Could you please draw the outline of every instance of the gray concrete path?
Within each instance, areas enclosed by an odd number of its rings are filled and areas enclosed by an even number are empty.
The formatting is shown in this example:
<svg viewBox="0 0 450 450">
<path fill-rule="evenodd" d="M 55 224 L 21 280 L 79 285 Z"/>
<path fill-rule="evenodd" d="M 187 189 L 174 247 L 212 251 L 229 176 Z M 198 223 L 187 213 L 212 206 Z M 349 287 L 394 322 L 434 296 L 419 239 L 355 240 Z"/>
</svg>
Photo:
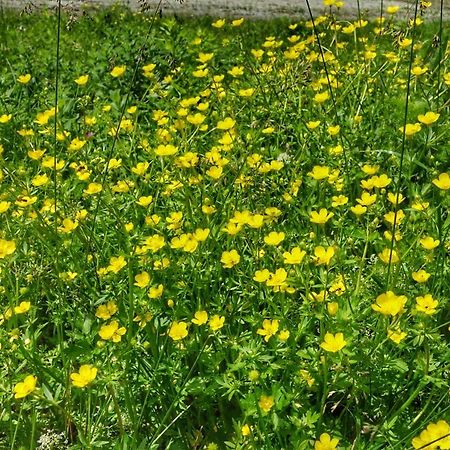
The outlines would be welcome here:
<svg viewBox="0 0 450 450">
<path fill-rule="evenodd" d="M 285 16 L 306 18 L 308 14 L 306 0 L 185 0 L 181 2 L 176 0 L 163 0 L 161 4 L 162 13 L 194 16 L 205 15 L 216 17 L 223 17 L 269 18 Z M 0 0 L 0 6 L 18 8 L 25 8 L 29 3 L 39 7 L 53 7 L 58 4 L 58 0 Z M 117 0 L 62 0 L 62 4 L 68 7 L 80 8 L 87 5 L 97 7 L 108 6 L 118 3 Z M 371 17 L 377 17 L 380 13 L 380 0 L 359 0 L 360 11 Z M 397 5 L 401 7 L 398 17 L 413 13 L 414 0 L 383 0 L 384 9 L 389 6 Z M 344 6 L 340 11 L 341 17 L 358 17 L 358 0 L 346 0 Z M 322 14 L 326 11 L 321 0 L 309 0 L 314 16 Z M 439 17 L 440 5 L 440 0 L 431 0 L 433 4 L 427 14 L 435 17 Z M 138 0 L 124 0 L 118 2 L 138 10 L 143 3 Z M 445 17 L 450 19 L 450 0 L 443 0 L 445 5 Z M 159 0 L 145 0 L 153 10 L 159 4 Z"/>
</svg>

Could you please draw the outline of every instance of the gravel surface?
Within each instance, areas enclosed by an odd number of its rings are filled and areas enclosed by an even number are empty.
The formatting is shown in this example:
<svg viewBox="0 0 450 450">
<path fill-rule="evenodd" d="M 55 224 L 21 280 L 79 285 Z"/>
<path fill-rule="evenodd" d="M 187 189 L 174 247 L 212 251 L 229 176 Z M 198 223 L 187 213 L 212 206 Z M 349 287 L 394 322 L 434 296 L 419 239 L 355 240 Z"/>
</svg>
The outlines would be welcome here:
<svg viewBox="0 0 450 450">
<path fill-rule="evenodd" d="M 214 17 L 225 17 L 268 18 L 286 16 L 303 18 L 308 16 L 306 0 L 185 0 L 181 2 L 176 0 L 162 0 L 161 7 L 163 14 L 174 14 L 194 16 L 203 15 Z M 23 9 L 30 3 L 38 7 L 54 7 L 59 2 L 55 0 L 0 0 L 0 6 L 8 8 L 16 8 Z M 68 7 L 79 8 L 88 5 L 92 7 L 110 6 L 117 3 L 117 0 L 62 0 L 62 4 Z M 380 0 L 359 0 L 361 12 L 371 17 L 377 17 L 380 13 Z M 414 6 L 414 0 L 384 0 L 384 8 L 391 5 L 401 5 L 401 15 L 412 14 Z M 357 0 L 347 0 L 339 14 L 343 17 L 357 17 L 358 13 Z M 309 0 L 314 16 L 324 13 L 325 9 L 321 0 Z M 440 6 L 440 0 L 431 0 L 433 5 L 430 9 L 430 15 L 438 18 Z M 141 2 L 137 0 L 123 0 L 119 2 L 134 9 L 139 9 Z M 445 4 L 445 17 L 450 19 L 450 0 L 443 0 Z M 159 0 L 145 0 L 153 10 L 158 6 Z"/>
</svg>

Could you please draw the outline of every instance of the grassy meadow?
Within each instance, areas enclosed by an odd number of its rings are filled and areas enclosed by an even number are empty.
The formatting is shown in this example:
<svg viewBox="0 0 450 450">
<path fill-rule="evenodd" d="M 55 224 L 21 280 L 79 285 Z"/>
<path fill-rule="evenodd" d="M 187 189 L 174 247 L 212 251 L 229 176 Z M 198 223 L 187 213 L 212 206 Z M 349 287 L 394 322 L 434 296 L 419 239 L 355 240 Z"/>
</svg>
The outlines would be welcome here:
<svg viewBox="0 0 450 450">
<path fill-rule="evenodd" d="M 450 449 L 450 123 L 450 50 L 447 23 L 430 22 L 425 1 L 405 22 L 391 6 L 377 19 L 337 20 L 335 1 L 328 0 L 323 15 L 310 20 L 249 21 L 238 18 L 167 18 L 115 8 L 82 15 L 52 9 L 31 14 L 3 11 L 0 22 L 0 449 L 234 450 Z"/>
</svg>

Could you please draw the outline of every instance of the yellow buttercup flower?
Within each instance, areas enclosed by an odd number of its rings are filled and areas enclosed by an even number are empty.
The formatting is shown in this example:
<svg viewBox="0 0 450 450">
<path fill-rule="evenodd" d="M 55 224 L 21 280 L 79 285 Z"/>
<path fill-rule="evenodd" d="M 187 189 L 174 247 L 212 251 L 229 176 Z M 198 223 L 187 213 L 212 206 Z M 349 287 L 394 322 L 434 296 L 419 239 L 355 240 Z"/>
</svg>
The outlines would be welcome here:
<svg viewBox="0 0 450 450">
<path fill-rule="evenodd" d="M 20 382 L 15 385 L 13 389 L 15 399 L 19 399 L 24 398 L 30 394 L 36 389 L 37 379 L 34 375 L 28 375 L 24 380 L 23 382 Z"/>
<path fill-rule="evenodd" d="M 4 259 L 5 257 L 10 255 L 14 253 L 16 249 L 16 244 L 14 241 L 10 241 L 2 239 L 0 239 L 0 259 Z"/>
<path fill-rule="evenodd" d="M 320 436 L 319 440 L 316 441 L 314 445 L 314 450 L 334 450 L 336 449 L 339 442 L 339 439 L 335 438 L 331 438 L 331 436 L 327 433 L 322 433 Z"/>
<path fill-rule="evenodd" d="M 274 399 L 272 396 L 261 395 L 260 400 L 259 398 L 258 404 L 260 408 L 263 412 L 268 413 L 274 405 L 275 404 Z"/>
<path fill-rule="evenodd" d="M 438 301 L 433 298 L 431 294 L 425 294 L 427 295 L 417 297 L 416 300 L 416 307 L 417 311 L 422 312 L 428 315 L 432 315 L 436 313 L 437 309 L 436 308 L 438 305 Z"/>
<path fill-rule="evenodd" d="M 214 315 L 209 320 L 209 326 L 212 331 L 217 331 L 223 327 L 224 326 L 225 318 L 224 316 Z"/>
<path fill-rule="evenodd" d="M 75 79 L 74 81 L 77 85 L 82 86 L 86 85 L 89 79 L 89 75 L 85 74 L 87 75 L 83 75 Z"/>
<path fill-rule="evenodd" d="M 81 365 L 78 372 L 72 373 L 70 376 L 73 385 L 80 388 L 83 388 L 92 383 L 95 379 L 97 375 L 98 369 L 90 365 Z"/>
<path fill-rule="evenodd" d="M 322 246 L 319 246 L 314 248 L 314 257 L 313 259 L 316 265 L 328 265 L 333 257 L 335 253 L 334 247 L 330 246 L 326 248 Z"/>
<path fill-rule="evenodd" d="M 450 177 L 448 173 L 441 173 L 438 177 L 437 179 L 433 179 L 432 182 L 435 186 L 442 190 L 446 190 L 450 189 Z"/>
<path fill-rule="evenodd" d="M 440 240 L 436 239 L 436 240 L 431 236 L 427 236 L 425 237 L 420 239 L 419 242 L 422 247 L 427 250 L 432 250 L 440 245 Z"/>
<path fill-rule="evenodd" d="M 425 270 L 421 269 L 421 270 L 412 273 L 412 277 L 414 280 L 415 281 L 419 283 L 424 283 L 430 278 L 431 274 L 427 273 Z"/>
<path fill-rule="evenodd" d="M 233 249 L 234 250 L 228 251 L 224 251 L 222 254 L 221 258 L 221 262 L 224 268 L 231 268 L 240 262 L 240 256 L 237 251 Z"/>
<path fill-rule="evenodd" d="M 119 327 L 119 323 L 115 320 L 109 324 L 103 325 L 98 333 L 103 340 L 110 340 L 115 343 L 121 342 L 122 337 L 126 332 L 126 327 Z"/>
<path fill-rule="evenodd" d="M 103 320 L 109 320 L 118 310 L 116 303 L 113 301 L 109 301 L 105 304 L 99 305 L 96 311 L 95 316 Z"/>
<path fill-rule="evenodd" d="M 206 311 L 202 310 L 201 311 L 197 311 L 194 315 L 194 318 L 190 321 L 193 323 L 199 326 L 205 324 L 208 320 L 208 314 Z"/>
<path fill-rule="evenodd" d="M 405 136 L 410 137 L 417 133 L 421 131 L 421 127 L 420 123 L 411 124 L 409 123 L 404 127 L 400 127 L 399 130 L 400 132 L 405 134 Z"/>
<path fill-rule="evenodd" d="M 278 246 L 285 238 L 285 233 L 283 232 L 277 232 L 273 231 L 264 237 L 264 241 L 267 245 L 272 246 Z"/>
<path fill-rule="evenodd" d="M 383 263 L 387 264 L 392 263 L 390 264 L 395 264 L 399 262 L 400 260 L 399 256 L 396 250 L 392 249 L 392 252 L 389 248 L 385 248 L 382 252 L 378 254 L 378 256 Z"/>
<path fill-rule="evenodd" d="M 375 303 L 371 305 L 373 310 L 380 313 L 384 315 L 388 315 L 395 316 L 404 312 L 404 308 L 407 301 L 407 297 L 403 295 L 397 296 L 393 291 L 388 291 L 377 296 Z"/>
<path fill-rule="evenodd" d="M 17 80 L 20 84 L 28 84 L 31 79 L 31 74 L 26 74 L 24 75 L 20 75 Z"/>
<path fill-rule="evenodd" d="M 257 334 L 264 336 L 264 341 L 268 342 L 270 338 L 276 334 L 279 328 L 279 322 L 280 321 L 276 320 L 265 319 L 263 322 L 262 328 L 257 330 Z"/>
<path fill-rule="evenodd" d="M 321 208 L 320 211 L 311 211 L 310 216 L 310 221 L 313 223 L 320 224 L 324 224 L 334 216 L 334 212 L 328 212 L 326 208 Z"/>
<path fill-rule="evenodd" d="M 135 276 L 135 281 L 134 285 L 140 288 L 145 288 L 149 285 L 150 281 L 150 276 L 147 271 L 143 271 Z"/>
<path fill-rule="evenodd" d="M 397 344 L 398 344 L 403 340 L 404 340 L 407 335 L 407 333 L 400 330 L 401 329 L 396 330 L 392 330 L 388 329 L 387 334 L 388 338 Z"/>
<path fill-rule="evenodd" d="M 230 117 L 228 117 L 223 120 L 220 120 L 217 124 L 217 129 L 222 130 L 228 130 L 232 129 L 235 125 L 236 122 Z"/>
<path fill-rule="evenodd" d="M 441 114 L 436 113 L 429 111 L 431 112 L 428 112 L 423 115 L 418 115 L 418 121 L 425 125 L 430 125 L 434 123 L 439 119 L 440 115 Z"/>
<path fill-rule="evenodd" d="M 284 264 L 289 264 L 293 265 L 300 264 L 306 254 L 306 252 L 298 247 L 294 247 L 290 252 L 284 252 L 283 255 L 284 260 Z"/>
<path fill-rule="evenodd" d="M 187 327 L 187 323 L 174 321 L 171 325 L 168 334 L 174 341 L 177 341 L 185 338 L 188 334 Z"/>
<path fill-rule="evenodd" d="M 28 312 L 30 310 L 31 306 L 31 302 L 27 301 L 22 301 L 18 306 L 14 307 L 14 314 L 24 314 Z"/>
<path fill-rule="evenodd" d="M 326 333 L 324 340 L 320 345 L 323 349 L 329 352 L 337 352 L 347 345 L 347 343 L 344 339 L 343 333 L 337 333 L 334 335 L 330 333 Z"/>
<path fill-rule="evenodd" d="M 4 115 L 0 115 L 0 124 L 4 124 L 7 123 L 11 120 L 12 116 L 12 114 L 2 114 Z"/>
<path fill-rule="evenodd" d="M 109 264 L 107 268 L 108 272 L 118 273 L 121 269 L 127 265 L 127 263 L 123 255 L 118 257 L 111 257 L 110 260 Z"/>
<path fill-rule="evenodd" d="M 110 73 L 111 75 L 112 76 L 116 78 L 121 76 L 125 73 L 126 69 L 126 66 L 124 65 L 120 66 L 116 66 L 112 69 Z"/>
</svg>

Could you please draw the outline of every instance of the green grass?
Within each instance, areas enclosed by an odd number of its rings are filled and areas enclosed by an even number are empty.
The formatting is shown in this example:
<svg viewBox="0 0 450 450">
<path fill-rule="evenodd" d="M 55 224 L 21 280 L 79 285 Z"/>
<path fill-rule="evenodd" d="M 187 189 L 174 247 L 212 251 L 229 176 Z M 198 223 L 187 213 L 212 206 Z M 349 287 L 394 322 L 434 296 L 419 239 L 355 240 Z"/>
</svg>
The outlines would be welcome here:
<svg viewBox="0 0 450 450">
<path fill-rule="evenodd" d="M 416 27 L 387 18 L 381 35 L 375 22 L 353 29 L 329 16 L 311 22 L 278 20 L 212 27 L 213 19 L 162 19 L 113 8 L 74 19 L 62 13 L 60 41 L 55 11 L 23 16 L 5 11 L 0 24 L 0 143 L 2 150 L 0 196 L 0 449 L 15 449 L 311 449 L 418 449 L 439 438 L 430 448 L 449 448 L 449 294 L 449 185 L 445 177 L 450 165 L 448 24 L 443 24 L 441 46 L 436 43 L 440 25 L 426 21 Z M 425 112 L 439 113 L 438 119 L 408 137 L 402 132 L 404 125 L 426 122 Z M 340 441 L 326 444 L 323 432 Z M 427 281 L 420 280 L 420 269 L 431 275 Z M 83 75 L 90 75 L 85 85 L 75 83 Z M 32 75 L 28 83 L 17 81 L 24 74 Z M 87 373 L 76 376 L 83 364 Z"/>
</svg>

